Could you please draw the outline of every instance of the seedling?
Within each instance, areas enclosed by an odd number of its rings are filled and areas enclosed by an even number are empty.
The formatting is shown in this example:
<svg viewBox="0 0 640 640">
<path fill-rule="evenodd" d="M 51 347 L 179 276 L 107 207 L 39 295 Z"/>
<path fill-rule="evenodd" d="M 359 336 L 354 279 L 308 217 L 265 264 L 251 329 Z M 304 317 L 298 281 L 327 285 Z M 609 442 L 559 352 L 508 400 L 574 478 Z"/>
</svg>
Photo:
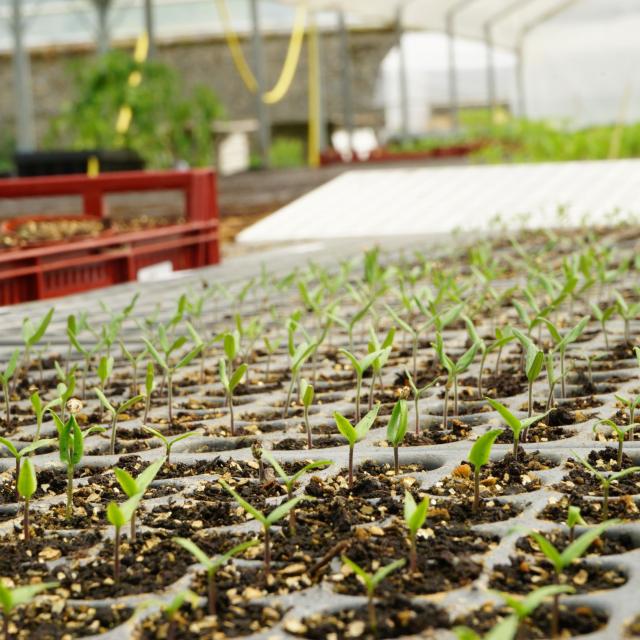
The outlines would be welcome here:
<svg viewBox="0 0 640 640">
<path fill-rule="evenodd" d="M 635 427 L 635 422 L 625 426 L 617 425 L 615 422 L 609 419 L 601 419 L 592 427 L 595 434 L 601 425 L 607 425 L 616 436 L 618 440 L 617 465 L 618 470 L 622 470 L 623 454 L 624 441 L 627 434 L 628 433 L 633 431 Z"/>
<path fill-rule="evenodd" d="M 233 392 L 246 374 L 249 366 L 245 363 L 242 363 L 229 377 L 227 373 L 227 366 L 224 358 L 220 358 L 219 363 L 219 374 L 225 393 L 229 409 L 230 419 L 230 432 L 231 436 L 235 436 L 235 429 L 233 403 Z"/>
<path fill-rule="evenodd" d="M 17 481 L 17 487 L 19 496 L 24 500 L 23 527 L 24 541 L 28 542 L 30 538 L 29 511 L 29 504 L 30 500 L 35 493 L 38 485 L 36 473 L 31 459 L 27 457 L 22 466 Z"/>
<path fill-rule="evenodd" d="M 235 546 L 224 554 L 211 558 L 191 540 L 178 537 L 173 540 L 194 556 L 198 561 L 204 567 L 207 574 L 209 615 L 213 616 L 217 615 L 217 599 L 216 576 L 218 570 L 224 566 L 230 559 L 251 547 L 259 544 L 259 540 L 250 540 Z"/>
<path fill-rule="evenodd" d="M 405 369 L 405 375 L 411 389 L 413 397 L 415 418 L 415 435 L 419 437 L 420 431 L 419 402 L 424 393 L 438 382 L 440 380 L 439 376 L 418 390 L 415 382 L 408 369 Z"/>
<path fill-rule="evenodd" d="M 596 477 L 600 483 L 603 493 L 602 520 L 608 519 L 609 498 L 610 488 L 612 483 L 625 477 L 633 473 L 640 472 L 640 466 L 635 466 L 624 469 L 617 472 L 607 473 L 603 473 L 594 468 L 587 460 L 582 458 L 573 450 L 574 457 L 584 467 Z"/>
<path fill-rule="evenodd" d="M 74 346 L 77 351 L 82 355 L 84 362 L 82 381 L 82 398 L 84 401 L 86 394 L 86 381 L 89 370 L 91 359 L 101 347 L 100 341 L 96 342 L 94 348 L 90 350 L 81 344 L 78 337 L 79 325 L 68 324 L 67 329 L 67 334 L 70 344 Z M 88 328 L 90 328 L 85 319 L 83 324 Z"/>
<path fill-rule="evenodd" d="M 409 565 L 409 572 L 414 574 L 417 570 L 417 542 L 416 544 L 417 533 L 424 523 L 427 517 L 430 504 L 429 498 L 425 497 L 417 504 L 410 492 L 405 490 L 404 505 L 404 517 L 405 523 L 409 531 L 410 544 Z"/>
<path fill-rule="evenodd" d="M 145 378 L 145 407 L 143 419 L 143 425 L 146 424 L 151 405 L 152 394 L 156 386 L 155 379 L 155 375 L 153 363 L 147 363 L 147 368 Z"/>
<path fill-rule="evenodd" d="M 375 360 L 386 353 L 387 357 L 390 351 L 390 347 L 388 350 L 382 350 L 369 353 L 363 358 L 359 360 L 351 353 L 345 349 L 340 349 L 340 353 L 346 356 L 350 361 L 353 369 L 356 375 L 356 379 L 355 416 L 356 422 L 359 422 L 361 417 L 360 410 L 360 399 L 362 382 L 364 373 L 370 368 Z"/>
<path fill-rule="evenodd" d="M 3 613 L 3 637 L 8 640 L 10 638 L 9 629 L 10 617 L 13 610 L 17 607 L 28 604 L 40 593 L 58 586 L 59 582 L 50 582 L 14 587 L 7 586 L 0 580 L 0 603 Z"/>
<path fill-rule="evenodd" d="M 487 432 L 478 438 L 471 448 L 468 458 L 474 468 L 474 496 L 472 509 L 474 513 L 478 511 L 480 504 L 480 469 L 488 463 L 492 446 L 498 436 L 502 433 L 502 429 L 495 429 Z"/>
<path fill-rule="evenodd" d="M 394 470 L 397 476 L 399 472 L 399 458 L 398 449 L 404 439 L 408 426 L 408 412 L 406 400 L 400 399 L 395 404 L 387 426 L 387 439 L 393 448 L 394 456 Z"/>
<path fill-rule="evenodd" d="M 447 429 L 448 423 L 448 406 L 450 389 L 453 385 L 454 391 L 454 417 L 458 417 L 458 376 L 466 371 L 472 362 L 476 354 L 479 347 L 478 343 L 475 343 L 455 362 L 445 353 L 443 341 L 439 331 L 436 335 L 436 343 L 433 345 L 435 349 L 441 364 L 447 371 L 448 375 L 445 390 L 443 417 L 443 428 Z"/>
<path fill-rule="evenodd" d="M 624 320 L 624 337 L 625 343 L 629 344 L 631 342 L 630 335 L 630 321 L 640 314 L 640 301 L 629 305 L 618 291 L 614 291 L 614 295 L 616 302 L 617 311 Z"/>
<path fill-rule="evenodd" d="M 331 465 L 333 461 L 327 460 L 316 461 L 306 465 L 301 469 L 291 476 L 286 473 L 282 467 L 269 451 L 263 450 L 262 453 L 263 457 L 271 464 L 287 490 L 288 499 L 293 500 L 293 491 L 298 480 L 307 473 L 315 469 L 327 467 Z M 295 509 L 289 510 L 289 527 L 291 535 L 295 535 L 296 525 Z"/>
<path fill-rule="evenodd" d="M 114 470 L 115 476 L 123 491 L 128 498 L 132 498 L 137 495 L 143 496 L 149 486 L 165 462 L 165 458 L 163 457 L 151 464 L 139 474 L 137 478 L 134 478 L 125 470 L 115 466 Z M 136 511 L 135 508 L 131 515 L 130 524 L 130 537 L 132 544 L 136 539 Z"/>
<path fill-rule="evenodd" d="M 45 404 L 43 404 L 38 392 L 39 391 L 35 391 L 30 397 L 31 404 L 36 418 L 36 432 L 34 438 L 34 442 L 37 442 L 40 438 L 42 424 L 45 413 L 54 407 L 60 405 L 62 399 L 57 398 Z"/>
<path fill-rule="evenodd" d="M 353 460 L 355 444 L 366 437 L 374 422 L 381 405 L 377 405 L 370 411 L 353 427 L 350 421 L 339 413 L 334 411 L 334 417 L 337 426 L 341 434 L 348 440 L 349 448 L 348 477 L 348 484 L 350 489 L 353 485 Z"/>
<path fill-rule="evenodd" d="M 169 438 L 157 430 L 144 424 L 143 429 L 157 438 L 162 442 L 165 448 L 165 454 L 167 466 L 171 465 L 170 458 L 172 447 L 177 443 L 187 438 L 194 436 L 201 435 L 200 431 L 196 430 L 177 435 L 173 438 Z"/>
<path fill-rule="evenodd" d="M 553 565 L 558 580 L 567 567 L 584 554 L 595 540 L 602 535 L 605 530 L 614 525 L 619 524 L 620 520 L 608 520 L 582 534 L 561 552 L 544 536 L 540 533 L 535 531 L 529 531 L 527 535 L 533 538 L 542 552 Z M 559 631 L 559 598 L 562 591 L 553 594 L 553 605 L 551 622 L 552 638 L 558 637 Z"/>
<path fill-rule="evenodd" d="M 382 370 L 387 362 L 390 355 L 396 330 L 394 326 L 390 328 L 383 342 L 381 344 L 372 326 L 370 332 L 371 338 L 368 344 L 368 349 L 369 353 L 373 353 L 379 351 L 383 352 L 373 362 L 371 366 L 372 370 L 371 382 L 369 392 L 368 410 L 373 409 L 373 402 L 375 382 L 377 378 L 382 387 Z"/>
<path fill-rule="evenodd" d="M 24 318 L 22 326 L 22 338 L 25 346 L 24 357 L 24 367 L 27 372 L 31 364 L 30 356 L 31 351 L 44 336 L 54 313 L 54 308 L 50 308 L 40 322 L 36 327 L 30 318 Z"/>
<path fill-rule="evenodd" d="M 6 438 L 0 437 L 0 443 L 6 447 L 15 460 L 16 495 L 19 495 L 17 484 L 20 476 L 21 466 L 21 462 L 24 457 L 40 448 L 51 445 L 55 443 L 55 439 L 36 440 L 29 444 L 19 450 L 16 445 Z"/>
<path fill-rule="evenodd" d="M 533 384 L 541 372 L 544 365 L 544 354 L 541 350 L 537 348 L 532 339 L 518 330 L 514 328 L 513 333 L 522 346 L 525 359 L 525 372 L 528 382 L 528 417 L 531 417 L 533 413 L 533 397 L 532 392 L 533 388 Z"/>
<path fill-rule="evenodd" d="M 129 362 L 132 372 L 132 376 L 130 392 L 132 396 L 136 394 L 138 390 L 138 370 L 140 362 L 147 356 L 147 350 L 143 349 L 134 355 L 128 350 L 123 341 L 120 341 L 120 345 L 123 357 Z"/>
<path fill-rule="evenodd" d="M 73 495 L 73 479 L 75 466 L 79 464 L 84 454 L 84 441 L 90 434 L 103 432 L 105 428 L 98 426 L 93 426 L 83 432 L 77 423 L 74 413 L 71 414 L 66 422 L 63 422 L 58 415 L 51 411 L 59 436 L 59 455 L 60 459 L 67 467 L 66 517 L 67 520 L 71 518 L 72 513 Z"/>
<path fill-rule="evenodd" d="M 606 350 L 609 349 L 608 333 L 606 327 L 606 323 L 613 315 L 616 311 L 616 306 L 612 305 L 603 309 L 598 305 L 591 302 L 590 307 L 594 318 L 600 323 L 604 337 Z"/>
<path fill-rule="evenodd" d="M 265 383 L 269 381 L 271 360 L 273 356 L 277 351 L 280 346 L 280 341 L 270 339 L 266 336 L 264 336 L 263 339 L 264 348 L 267 354 L 267 359 L 265 369 L 264 377 Z"/>
<path fill-rule="evenodd" d="M 310 343 L 304 342 L 295 348 L 293 344 L 293 336 L 290 330 L 289 346 L 291 378 L 287 394 L 287 398 L 283 410 L 283 419 L 287 418 L 294 386 L 299 377 L 303 364 L 313 353 L 317 346 L 315 343 Z"/>
<path fill-rule="evenodd" d="M 309 409 L 313 402 L 314 396 L 314 389 L 312 385 L 308 383 L 305 379 L 301 379 L 300 384 L 300 393 L 303 406 L 305 428 L 307 436 L 307 445 L 310 450 L 313 446 L 311 429 L 309 419 Z"/>
<path fill-rule="evenodd" d="M 202 349 L 202 345 L 197 345 L 177 362 L 174 366 L 170 364 L 170 354 L 185 343 L 186 339 L 183 337 L 178 338 L 172 345 L 167 345 L 166 336 L 164 336 L 163 342 L 167 348 L 163 357 L 150 341 L 143 337 L 143 339 L 150 354 L 163 371 L 167 381 L 167 392 L 168 414 L 169 423 L 173 424 L 173 376 L 179 370 L 189 365 L 198 355 Z"/>
<path fill-rule="evenodd" d="M 100 381 L 100 388 L 103 392 L 105 391 L 110 377 L 112 373 L 114 364 L 114 360 L 112 356 L 102 356 L 99 361 L 97 371 L 98 377 Z"/>
<path fill-rule="evenodd" d="M 5 421 L 8 428 L 11 422 L 10 394 L 9 383 L 15 374 L 19 357 L 19 351 L 17 348 L 12 354 L 3 373 L 0 373 L 0 379 L 2 386 L 3 394 L 5 405 Z"/>
<path fill-rule="evenodd" d="M 132 518 L 142 497 L 142 494 L 136 494 L 120 505 L 112 501 L 107 505 L 107 519 L 115 527 L 114 546 L 114 581 L 119 584 L 121 571 L 120 554 L 121 530 Z"/>
<path fill-rule="evenodd" d="M 138 609 L 139 610 L 150 605 L 157 604 L 159 607 L 168 623 L 168 627 L 166 633 L 166 640 L 174 640 L 176 635 L 177 618 L 177 614 L 184 605 L 186 603 L 190 604 L 193 609 L 198 606 L 200 599 L 194 592 L 189 589 L 184 589 L 176 594 L 170 601 L 156 600 L 145 601 Z"/>
<path fill-rule="evenodd" d="M 568 507 L 567 523 L 566 523 L 569 528 L 569 543 L 573 542 L 575 538 L 575 527 L 579 525 L 582 526 L 587 526 L 586 522 L 581 515 L 580 508 L 576 506 L 572 505 Z"/>
<path fill-rule="evenodd" d="M 567 347 L 578 339 L 585 329 L 590 320 L 590 316 L 584 316 L 578 323 L 563 336 L 560 333 L 558 329 L 551 321 L 546 318 L 541 319 L 546 325 L 553 340 L 555 345 L 554 351 L 558 351 L 560 356 L 560 367 L 561 389 L 562 397 L 566 398 L 565 377 L 565 355 Z"/>
<path fill-rule="evenodd" d="M 95 388 L 94 390 L 101 404 L 111 415 L 111 432 L 109 454 L 114 455 L 115 451 L 117 427 L 118 417 L 144 399 L 144 396 L 140 395 L 135 396 L 125 401 L 114 407 L 99 388 Z"/>
<path fill-rule="evenodd" d="M 635 412 L 638 406 L 640 406 L 640 394 L 635 396 L 635 398 L 630 397 L 625 399 L 622 395 L 615 394 L 616 400 L 622 404 L 624 408 L 628 411 L 629 415 L 629 424 L 632 428 L 630 436 L 633 437 L 633 430 L 635 427 Z"/>
<path fill-rule="evenodd" d="M 378 569 L 374 574 L 370 574 L 363 569 L 356 563 L 345 556 L 342 556 L 342 561 L 356 574 L 363 584 L 365 588 L 367 598 L 368 622 L 371 632 L 375 635 L 377 634 L 377 618 L 375 608 L 374 599 L 375 591 L 382 581 L 394 571 L 405 565 L 405 559 L 400 559 Z"/>
<path fill-rule="evenodd" d="M 529 427 L 549 414 L 549 410 L 543 414 L 539 414 L 522 420 L 518 419 L 509 409 L 499 402 L 485 396 L 485 399 L 495 411 L 499 413 L 507 425 L 511 430 L 513 434 L 513 456 L 517 461 L 518 447 L 522 433 L 527 431 Z"/>
<path fill-rule="evenodd" d="M 289 514 L 289 513 L 301 500 L 310 500 L 314 499 L 305 495 L 298 496 L 285 502 L 274 509 L 266 516 L 260 511 L 251 505 L 232 489 L 224 480 L 220 479 L 219 482 L 221 486 L 227 490 L 241 507 L 258 522 L 262 525 L 264 538 L 264 564 L 265 580 L 269 578 L 271 567 L 271 551 L 270 532 L 271 526 Z"/>
<path fill-rule="evenodd" d="M 555 369 L 553 352 L 551 351 L 545 355 L 545 363 L 549 392 L 547 398 L 546 409 L 548 410 L 552 407 L 555 388 L 559 381 L 566 379 L 570 371 L 570 367 L 566 368 L 563 374 L 556 374 Z"/>
</svg>

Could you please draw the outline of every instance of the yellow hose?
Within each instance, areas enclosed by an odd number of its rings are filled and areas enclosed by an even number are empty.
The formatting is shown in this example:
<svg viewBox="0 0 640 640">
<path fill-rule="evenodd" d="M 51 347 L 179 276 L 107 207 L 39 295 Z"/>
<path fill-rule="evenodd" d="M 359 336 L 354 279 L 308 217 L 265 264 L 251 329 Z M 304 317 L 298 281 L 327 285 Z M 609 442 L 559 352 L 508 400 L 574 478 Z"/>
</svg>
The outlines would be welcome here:
<svg viewBox="0 0 640 640">
<path fill-rule="evenodd" d="M 286 58 L 277 81 L 272 89 L 263 94 L 262 99 L 267 104 L 274 104 L 282 100 L 287 93 L 292 83 L 297 68 L 304 39 L 307 10 L 305 5 L 301 4 L 297 6 L 292 33 L 289 41 Z M 228 46 L 235 66 L 243 82 L 249 91 L 255 94 L 258 90 L 258 84 L 255 76 L 245 58 L 238 35 L 232 27 L 230 14 L 225 0 L 216 0 L 216 4 L 221 20 L 226 41 Z"/>
<path fill-rule="evenodd" d="M 319 63 L 318 32 L 315 24 L 310 24 L 308 32 L 308 133 L 308 162 L 310 166 L 315 167 L 320 165 L 319 122 L 320 117 L 319 74 Z"/>
</svg>

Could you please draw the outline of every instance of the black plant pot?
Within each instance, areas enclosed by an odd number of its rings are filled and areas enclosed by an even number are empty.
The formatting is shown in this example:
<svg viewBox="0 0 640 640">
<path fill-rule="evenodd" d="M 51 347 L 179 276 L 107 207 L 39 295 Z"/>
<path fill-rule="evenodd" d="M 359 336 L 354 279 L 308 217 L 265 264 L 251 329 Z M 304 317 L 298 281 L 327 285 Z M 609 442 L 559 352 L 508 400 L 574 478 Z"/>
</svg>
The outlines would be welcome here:
<svg viewBox="0 0 640 640">
<path fill-rule="evenodd" d="M 106 150 L 99 149 L 78 151 L 64 150 L 59 150 L 24 152 L 18 152 L 13 156 L 18 176 L 23 177 L 80 174 L 86 173 L 89 159 L 93 157 L 98 159 L 100 172 L 132 171 L 144 169 L 144 160 L 134 151 L 125 149 L 121 150 Z"/>
</svg>

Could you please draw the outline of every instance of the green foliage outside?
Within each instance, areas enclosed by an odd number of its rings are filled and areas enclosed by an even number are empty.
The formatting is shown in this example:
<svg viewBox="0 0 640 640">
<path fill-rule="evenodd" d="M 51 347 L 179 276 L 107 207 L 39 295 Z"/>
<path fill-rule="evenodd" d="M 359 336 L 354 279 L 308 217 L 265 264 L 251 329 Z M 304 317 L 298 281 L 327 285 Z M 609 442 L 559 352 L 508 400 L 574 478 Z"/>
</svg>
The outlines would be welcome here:
<svg viewBox="0 0 640 640">
<path fill-rule="evenodd" d="M 223 116 L 223 109 L 216 95 L 207 87 L 201 85 L 188 92 L 178 73 L 166 65 L 156 61 L 136 63 L 128 52 L 113 51 L 92 61 L 85 60 L 74 66 L 74 90 L 59 116 L 53 119 L 44 142 L 46 147 L 79 149 L 98 148 L 110 149 L 129 148 L 138 152 L 151 168 L 168 168 L 184 161 L 191 166 L 211 166 L 214 162 L 213 122 Z M 133 115 L 129 129 L 125 135 L 116 133 L 116 123 L 120 109 L 124 104 L 132 107 Z M 141 72 L 142 80 L 138 86 L 132 87 L 127 80 L 133 71 Z"/>
</svg>

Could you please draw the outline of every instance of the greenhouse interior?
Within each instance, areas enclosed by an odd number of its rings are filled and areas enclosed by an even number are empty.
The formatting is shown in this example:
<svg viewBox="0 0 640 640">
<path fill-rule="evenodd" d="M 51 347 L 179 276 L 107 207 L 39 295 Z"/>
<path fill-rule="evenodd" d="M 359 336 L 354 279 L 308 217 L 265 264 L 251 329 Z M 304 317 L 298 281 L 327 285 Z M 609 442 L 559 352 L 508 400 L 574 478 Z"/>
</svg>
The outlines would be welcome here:
<svg viewBox="0 0 640 640">
<path fill-rule="evenodd" d="M 0 640 L 440 639 L 445 640 L 640 639 L 640 285 L 640 45 L 640 6 L 636 0 L 0 0 L 0 176 L 0 456 Z"/>
</svg>

